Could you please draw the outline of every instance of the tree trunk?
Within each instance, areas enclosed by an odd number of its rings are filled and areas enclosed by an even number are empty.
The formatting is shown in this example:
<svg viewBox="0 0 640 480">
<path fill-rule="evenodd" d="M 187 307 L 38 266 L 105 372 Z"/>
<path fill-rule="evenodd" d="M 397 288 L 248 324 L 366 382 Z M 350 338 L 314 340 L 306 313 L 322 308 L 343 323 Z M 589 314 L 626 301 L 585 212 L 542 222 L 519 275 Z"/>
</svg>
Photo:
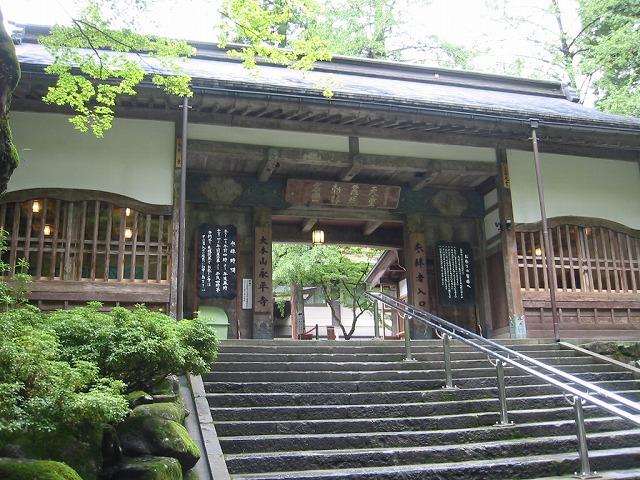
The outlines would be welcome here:
<svg viewBox="0 0 640 480">
<path fill-rule="evenodd" d="M 299 336 L 305 332 L 304 300 L 303 286 L 295 283 L 291 283 L 290 287 L 292 323 L 295 329 L 294 334 L 294 338 L 299 338 Z"/>
<path fill-rule="evenodd" d="M 12 38 L 5 29 L 3 16 L 0 9 L 0 195 L 6 191 L 8 182 L 19 161 L 19 157 L 16 149 L 12 142 L 12 138 L 8 116 L 12 92 L 18 84 L 20 77 L 20 68 Z"/>
</svg>

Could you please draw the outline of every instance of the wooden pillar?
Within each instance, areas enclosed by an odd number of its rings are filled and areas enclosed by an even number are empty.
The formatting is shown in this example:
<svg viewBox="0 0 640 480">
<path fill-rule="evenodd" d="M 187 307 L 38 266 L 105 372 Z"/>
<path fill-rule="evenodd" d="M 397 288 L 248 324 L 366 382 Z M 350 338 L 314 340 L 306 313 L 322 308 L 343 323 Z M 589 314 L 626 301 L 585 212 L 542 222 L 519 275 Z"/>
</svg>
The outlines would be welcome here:
<svg viewBox="0 0 640 480">
<path fill-rule="evenodd" d="M 427 250 L 422 220 L 421 216 L 408 216 L 405 222 L 405 253 L 407 278 L 408 300 L 411 304 L 425 311 L 429 312 L 431 307 L 429 303 L 429 293 L 427 273 Z M 432 331 L 421 322 L 412 321 L 410 334 L 412 339 L 425 338 L 432 338 Z"/>
<path fill-rule="evenodd" d="M 173 190 L 172 220 L 171 241 L 172 248 L 171 253 L 170 292 L 169 314 L 174 318 L 178 318 L 178 284 L 179 250 L 177 247 L 180 241 L 180 224 L 179 220 L 181 205 L 181 195 L 180 191 L 181 185 L 182 149 L 181 131 L 178 123 L 176 123 L 176 140 L 175 163 Z"/>
<path fill-rule="evenodd" d="M 255 208 L 254 213 L 254 262 L 253 281 L 254 291 L 253 314 L 253 339 L 274 339 L 274 324 L 273 313 L 274 305 L 272 287 L 272 233 L 271 212 L 270 208 Z"/>
<path fill-rule="evenodd" d="M 512 200 L 506 150 L 497 148 L 496 155 L 499 171 L 497 186 L 500 220 L 502 226 L 501 239 L 505 279 L 505 286 L 511 338 L 526 338 L 526 324 L 521 294 L 520 276 L 517 253 L 516 233 L 514 227 Z"/>
</svg>

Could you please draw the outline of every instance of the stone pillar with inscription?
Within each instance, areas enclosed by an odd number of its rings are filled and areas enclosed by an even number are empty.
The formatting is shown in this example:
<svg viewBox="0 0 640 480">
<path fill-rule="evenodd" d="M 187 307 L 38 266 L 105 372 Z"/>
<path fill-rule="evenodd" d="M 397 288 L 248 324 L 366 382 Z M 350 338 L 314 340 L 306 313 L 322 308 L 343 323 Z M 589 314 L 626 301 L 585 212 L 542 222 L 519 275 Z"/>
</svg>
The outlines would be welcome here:
<svg viewBox="0 0 640 480">
<path fill-rule="evenodd" d="M 428 279 L 427 276 L 427 250 L 424 233 L 422 229 L 422 222 L 420 217 L 408 217 L 405 224 L 408 234 L 405 241 L 405 252 L 407 279 L 409 302 L 415 306 L 428 312 L 430 309 Z M 433 334 L 432 330 L 422 323 L 422 322 L 411 321 L 410 332 L 411 338 L 415 339 L 422 338 L 432 338 Z"/>
<path fill-rule="evenodd" d="M 274 339 L 274 332 L 272 278 L 272 238 L 271 215 L 270 209 L 256 208 L 254 220 L 255 225 L 254 236 L 254 261 L 253 284 L 254 290 L 253 313 L 253 339 Z"/>
</svg>

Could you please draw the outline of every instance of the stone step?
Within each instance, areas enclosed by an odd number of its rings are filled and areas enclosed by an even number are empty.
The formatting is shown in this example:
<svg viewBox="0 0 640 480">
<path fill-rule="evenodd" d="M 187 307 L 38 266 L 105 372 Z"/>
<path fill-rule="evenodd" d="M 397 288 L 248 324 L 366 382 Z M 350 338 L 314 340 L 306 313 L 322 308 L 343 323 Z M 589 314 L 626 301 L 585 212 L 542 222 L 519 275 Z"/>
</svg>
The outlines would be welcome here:
<svg viewBox="0 0 640 480">
<path fill-rule="evenodd" d="M 405 344 L 404 340 L 352 340 L 348 341 L 340 340 L 319 340 L 299 341 L 287 339 L 265 340 L 238 340 L 231 339 L 220 341 L 220 352 L 227 352 L 233 351 L 237 352 L 260 353 L 274 351 L 282 352 L 287 351 L 295 353 L 319 353 L 323 352 L 336 353 L 360 349 L 370 353 L 379 353 L 391 351 L 405 352 Z M 524 351 L 552 349 L 550 350 L 564 350 L 563 346 L 552 340 L 544 339 L 504 339 L 497 342 L 502 346 L 515 350 Z M 412 351 L 431 350 L 441 348 L 443 344 L 442 340 L 411 340 Z M 467 351 L 475 349 L 458 340 L 451 340 L 451 351 Z"/>
<path fill-rule="evenodd" d="M 208 393 L 242 392 L 247 393 L 282 393 L 286 392 L 297 393 L 332 393 L 366 392 L 387 391 L 425 390 L 433 390 L 440 389 L 444 384 L 444 373 L 439 378 L 431 379 L 370 381 L 348 382 L 337 382 L 333 381 L 323 382 L 257 382 L 209 381 L 205 382 L 205 388 Z M 634 388 L 637 384 L 630 373 L 624 372 L 604 372 L 599 374 L 593 373 L 580 374 L 578 378 L 593 382 L 629 382 L 625 388 Z M 496 379 L 494 374 L 492 377 L 469 378 L 455 378 L 455 384 L 462 389 L 487 387 L 492 389 L 496 384 Z M 506 385 L 541 385 L 540 381 L 532 377 L 519 376 L 515 377 L 505 376 Z"/>
<path fill-rule="evenodd" d="M 559 389 L 509 366 L 505 368 L 509 425 L 496 425 L 500 418 L 495 368 L 484 355 L 457 341 L 452 343 L 453 389 L 442 389 L 445 378 L 441 340 L 413 342 L 413 361 L 404 361 L 404 342 L 358 341 L 278 341 L 222 342 L 220 355 L 211 372 L 203 375 L 207 399 L 232 479 L 374 479 L 501 480 L 569 475 L 579 469 L 573 409 Z M 587 403 L 584 408 L 592 468 L 626 470 L 630 479 L 632 468 L 640 468 L 640 427 Z M 508 346 L 587 381 L 591 381 L 633 400 L 640 400 L 640 384 L 633 373 L 552 342 L 513 342 Z"/>
<path fill-rule="evenodd" d="M 455 401 L 442 401 L 393 404 L 319 405 L 273 406 L 253 407 L 233 407 L 215 408 L 212 420 L 217 421 L 309 420 L 367 418 L 382 418 L 421 417 L 439 414 L 442 418 L 444 423 L 448 415 L 471 414 L 486 412 L 499 412 L 499 402 L 497 398 L 484 398 L 475 400 Z M 507 399 L 509 413 L 517 410 L 561 408 L 568 403 L 562 394 Z"/>
<path fill-rule="evenodd" d="M 214 366 L 215 371 L 233 372 L 254 371 L 268 372 L 275 371 L 301 372 L 314 371 L 343 371 L 347 370 L 354 371 L 391 370 L 444 370 L 444 361 L 440 359 L 427 361 L 420 360 L 410 361 L 397 360 L 373 361 L 368 356 L 357 361 L 329 361 L 329 357 L 321 361 L 299 361 L 295 362 L 279 361 L 259 361 L 252 359 L 246 359 L 242 361 L 230 361 L 219 358 L 219 363 Z M 599 363 L 593 358 L 582 356 L 580 357 L 551 357 L 545 358 L 545 364 L 555 366 L 565 366 L 594 365 Z M 457 370 L 471 367 L 476 368 L 494 368 L 486 356 L 475 360 L 451 358 L 452 370 Z"/>
<path fill-rule="evenodd" d="M 463 462 L 449 462 L 437 464 L 422 464 L 384 467 L 340 468 L 336 470 L 324 470 L 290 471 L 249 474 L 237 474 L 233 476 L 234 480 L 399 480 L 447 480 L 532 479 L 571 478 L 572 474 L 580 469 L 580 463 L 577 454 L 566 453 L 545 455 L 530 455 L 505 459 L 475 460 Z M 590 456 L 592 471 L 609 470 L 613 465 L 617 472 L 629 468 L 630 476 L 616 478 L 634 479 L 634 471 L 637 471 L 637 459 L 640 454 L 640 446 L 631 448 L 595 451 Z"/>
<path fill-rule="evenodd" d="M 428 446 L 361 449 L 310 451 L 286 451 L 250 454 L 233 454 L 225 455 L 230 473 L 279 472 L 299 470 L 333 469 L 337 464 L 341 468 L 381 468 L 402 465 L 413 465 L 418 463 L 439 464 L 453 462 L 466 462 L 477 460 L 498 459 L 575 452 L 577 447 L 575 434 L 553 437 L 523 438 L 475 443 L 465 443 L 463 449 L 456 445 L 442 445 Z M 640 429 L 591 434 L 588 440 L 589 448 L 593 450 L 635 448 L 640 440 Z"/>
<path fill-rule="evenodd" d="M 251 361 L 269 363 L 280 362 L 301 363 L 306 362 L 310 363 L 330 361 L 337 362 L 361 362 L 365 357 L 367 362 L 403 361 L 407 353 L 402 349 L 395 349 L 387 353 L 358 353 L 349 351 L 337 353 L 328 352 L 324 353 L 305 353 L 272 351 L 268 353 L 222 351 L 218 355 L 218 363 Z M 527 355 L 538 359 L 555 357 L 560 358 L 593 358 L 572 350 L 544 349 L 526 351 Z M 416 351 L 412 349 L 412 358 L 421 361 L 442 361 L 444 357 L 444 351 L 440 348 L 427 351 L 423 349 Z M 452 349 L 452 358 L 459 360 L 486 360 L 486 354 L 472 350 Z"/>
<path fill-rule="evenodd" d="M 209 405 L 213 408 L 238 408 L 280 406 L 344 405 L 389 404 L 476 400 L 484 398 L 498 398 L 498 391 L 497 387 L 442 389 L 369 392 L 354 392 L 342 393 L 332 392 L 310 393 L 293 393 L 289 392 L 277 393 L 237 393 L 219 393 L 208 397 Z M 558 393 L 558 388 L 551 385 L 528 385 L 524 386 L 510 386 L 506 388 L 507 399 L 518 398 L 536 395 L 552 395 Z M 634 400 L 638 398 L 637 392 L 630 389 L 638 387 L 637 382 L 607 382 L 599 384 L 604 388 L 618 393 Z"/>
<path fill-rule="evenodd" d="M 606 472 L 602 472 L 592 469 L 591 471 L 593 475 L 591 478 L 601 478 L 604 480 L 640 480 L 640 468 L 631 468 L 624 470 L 613 470 L 607 469 Z M 569 478 L 565 475 L 561 476 L 548 476 L 530 480 L 566 480 Z M 572 478 L 578 478 L 577 476 Z"/>
<path fill-rule="evenodd" d="M 244 453 L 290 451 L 310 450 L 361 449 L 429 446 L 460 443 L 464 444 L 471 443 L 494 442 L 500 440 L 519 439 L 531 437 L 558 436 L 568 436 L 575 435 L 575 423 L 572 419 L 562 421 L 515 424 L 509 427 L 497 427 L 495 424 L 476 428 L 459 428 L 443 430 L 391 431 L 370 431 L 359 433 L 348 432 L 344 433 L 335 432 L 325 433 L 254 435 L 244 435 L 221 437 L 220 441 L 224 451 L 229 454 Z M 589 418 L 585 423 L 588 433 L 622 430 L 629 427 L 628 422 L 616 417 Z"/>
<path fill-rule="evenodd" d="M 262 371 L 258 370 L 233 372 L 215 370 L 202 375 L 203 382 L 226 382 L 230 381 L 239 382 L 314 382 L 318 381 L 333 382 L 347 381 L 352 382 L 383 380 L 411 380 L 444 378 L 442 369 L 431 369 L 427 364 L 423 364 L 428 369 L 401 369 L 397 368 L 355 371 L 353 369 L 345 370 L 301 371 Z M 463 378 L 495 377 L 495 368 L 490 365 L 486 367 L 475 368 L 467 367 L 454 371 L 453 378 Z M 592 365 L 570 365 L 563 367 L 563 371 L 573 374 L 594 373 L 608 371 L 610 367 L 604 364 L 594 364 Z M 523 374 L 515 368 L 509 368 L 507 375 L 514 376 Z"/>
<path fill-rule="evenodd" d="M 499 413 L 494 410 L 489 412 L 479 412 L 472 415 L 466 414 L 452 414 L 444 417 L 440 414 L 422 417 L 330 419 L 311 420 L 307 419 L 297 420 L 229 421 L 215 421 L 219 436 L 228 437 L 238 435 L 263 435 L 296 434 L 301 435 L 312 434 L 383 432 L 410 431 L 426 431 L 450 428 L 468 429 L 480 427 L 493 427 L 500 419 Z M 559 408 L 517 410 L 509 412 L 509 420 L 517 425 L 539 422 L 541 418 L 548 422 L 560 422 L 574 419 L 573 408 L 567 405 Z M 609 416 L 606 412 L 587 405 L 585 409 L 585 416 L 589 419 Z"/>
</svg>

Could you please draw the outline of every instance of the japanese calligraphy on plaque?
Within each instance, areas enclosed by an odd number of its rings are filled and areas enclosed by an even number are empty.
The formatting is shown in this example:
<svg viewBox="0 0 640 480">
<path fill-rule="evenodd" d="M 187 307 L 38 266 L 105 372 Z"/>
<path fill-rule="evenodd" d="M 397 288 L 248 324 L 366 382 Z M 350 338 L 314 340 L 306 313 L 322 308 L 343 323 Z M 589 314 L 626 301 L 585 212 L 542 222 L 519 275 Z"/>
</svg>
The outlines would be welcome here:
<svg viewBox="0 0 640 480">
<path fill-rule="evenodd" d="M 273 311 L 272 284 L 272 254 L 271 250 L 272 240 L 272 232 L 270 228 L 260 227 L 256 227 L 255 232 L 255 247 L 254 256 L 255 260 L 254 271 L 254 312 L 263 313 L 269 313 Z"/>
<path fill-rule="evenodd" d="M 473 263 L 472 250 L 470 244 L 463 242 L 452 243 L 448 242 L 436 242 L 436 251 L 438 274 L 438 283 L 440 303 L 444 306 L 470 306 L 474 305 L 473 271 Z"/>
<path fill-rule="evenodd" d="M 201 224 L 198 230 L 198 252 L 199 256 L 198 267 L 198 297 L 203 298 L 216 298 L 235 299 L 237 292 L 237 228 L 232 225 L 219 225 Z"/>
<path fill-rule="evenodd" d="M 410 245 L 409 260 L 412 266 L 410 284 L 413 294 L 414 305 L 423 310 L 429 310 L 428 280 L 427 279 L 427 260 L 424 235 L 414 233 L 409 236 Z"/>
<path fill-rule="evenodd" d="M 326 181 L 304 180 L 288 179 L 286 193 L 286 201 L 293 204 L 343 206 L 361 208 L 371 208 L 394 209 L 398 207 L 401 188 L 397 186 L 363 184 Z"/>
</svg>

